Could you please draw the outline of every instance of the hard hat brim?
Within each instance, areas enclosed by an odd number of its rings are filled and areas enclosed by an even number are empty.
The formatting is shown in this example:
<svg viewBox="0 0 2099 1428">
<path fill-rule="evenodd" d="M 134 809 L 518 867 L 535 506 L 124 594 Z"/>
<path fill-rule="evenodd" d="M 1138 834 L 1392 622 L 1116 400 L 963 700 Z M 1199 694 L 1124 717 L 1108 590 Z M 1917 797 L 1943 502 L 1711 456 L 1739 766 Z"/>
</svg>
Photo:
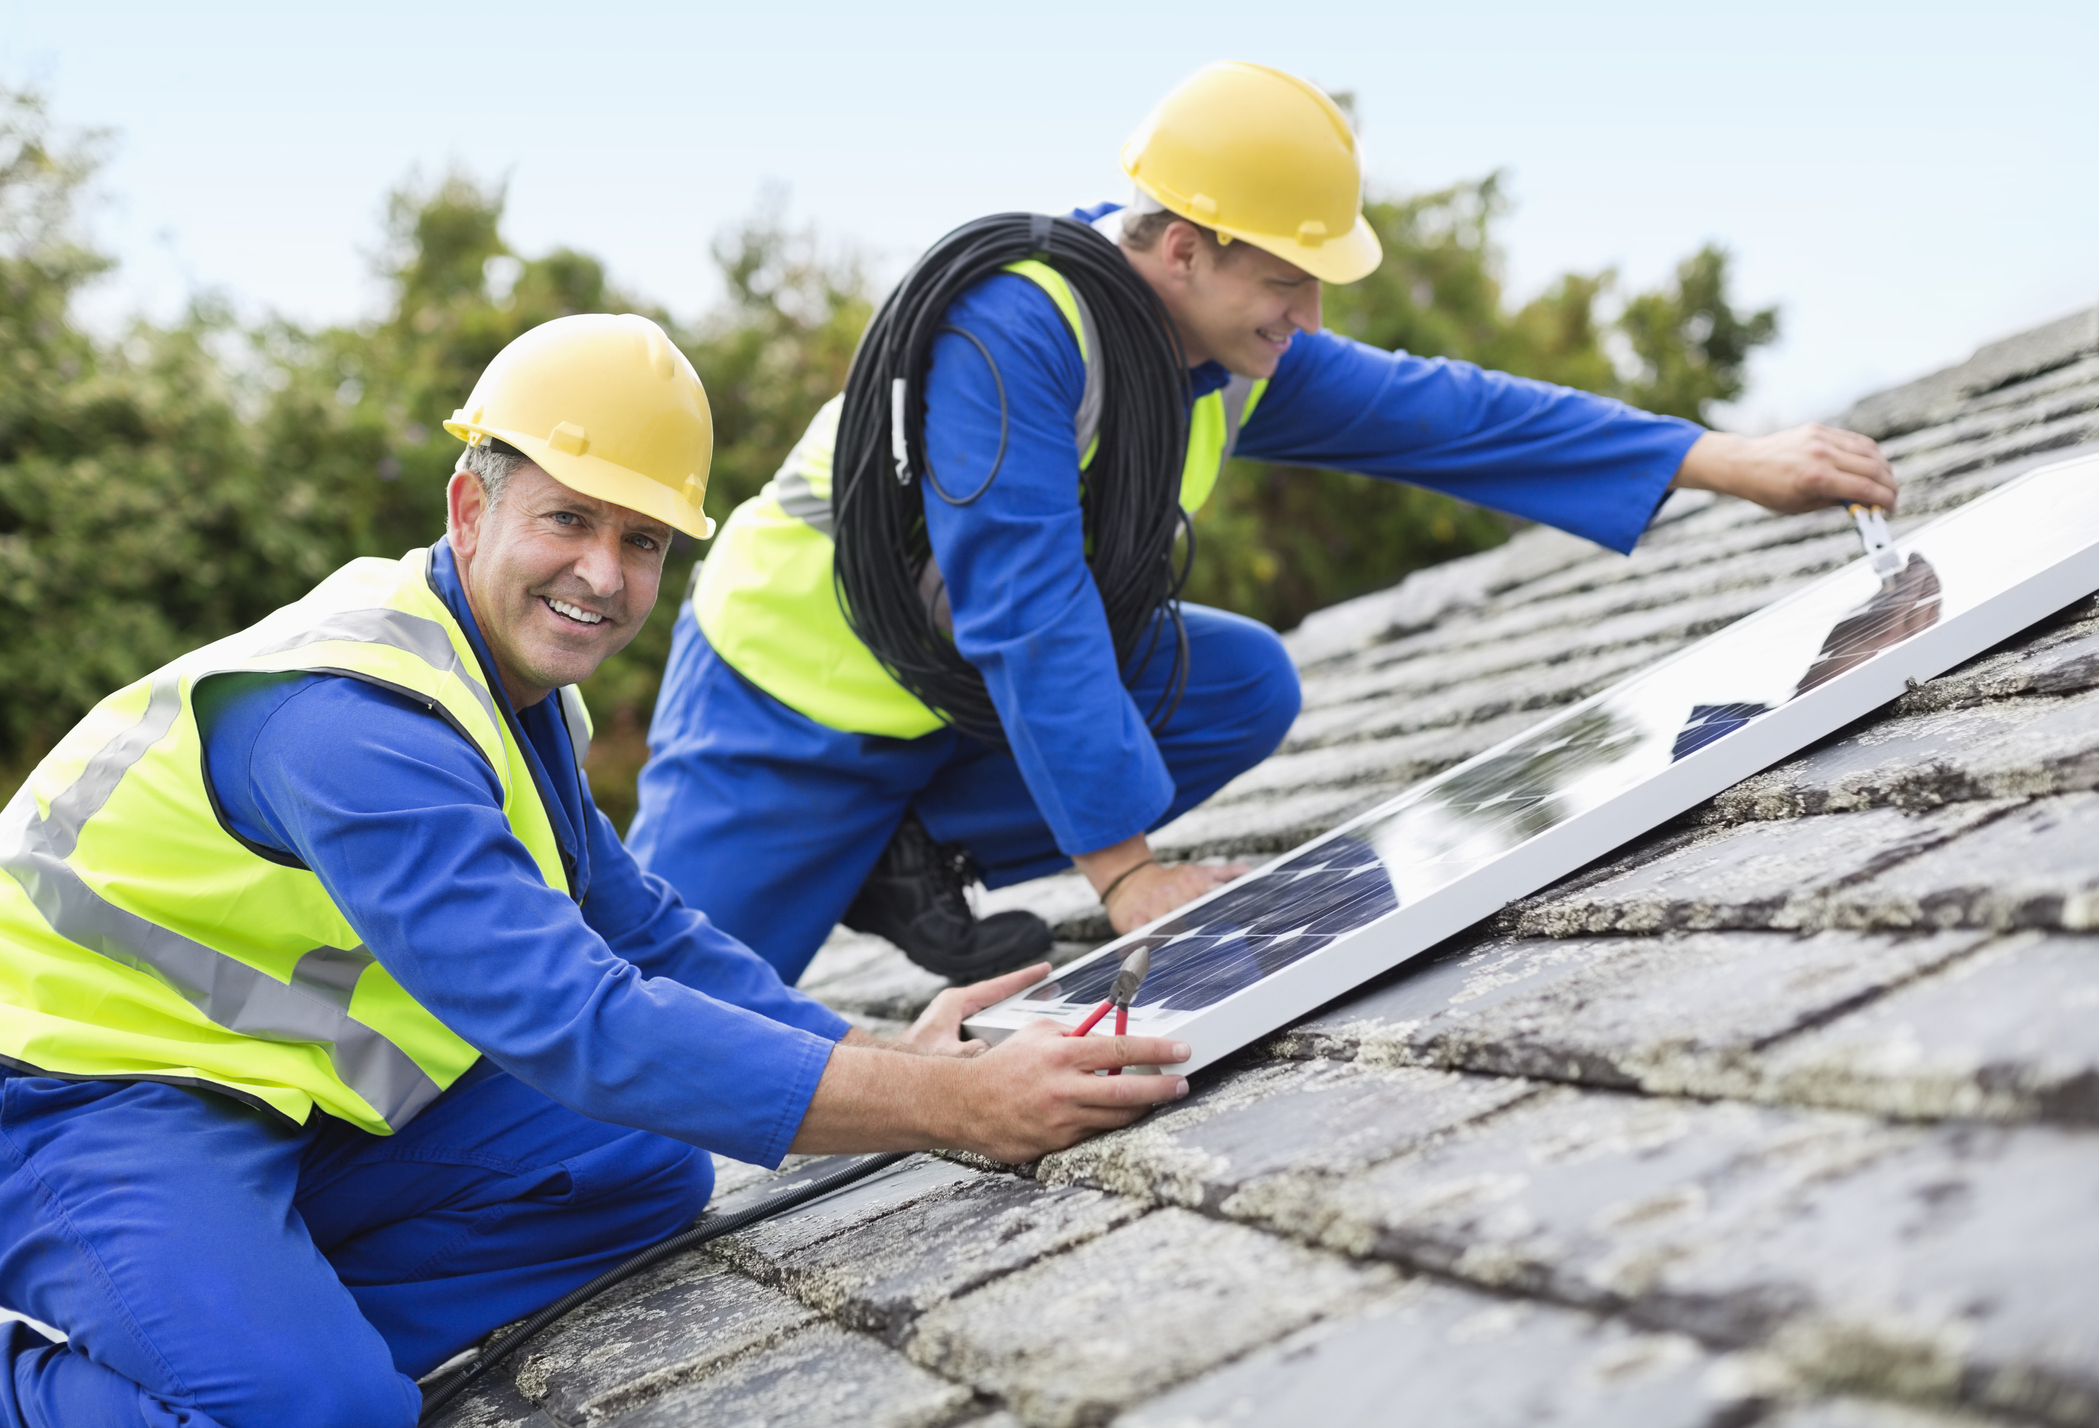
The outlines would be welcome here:
<svg viewBox="0 0 2099 1428">
<path fill-rule="evenodd" d="M 558 482 L 575 491 L 661 521 L 696 539 L 710 539 L 717 525 L 699 507 L 658 482 L 597 456 L 559 451 L 544 438 L 520 431 L 449 421 L 444 424 L 446 432 L 462 440 L 474 435 L 497 438 L 517 449 Z"/>
<path fill-rule="evenodd" d="M 1288 238 L 1218 227 L 1217 232 L 1293 263 L 1322 282 L 1335 285 L 1350 285 L 1370 275 L 1382 262 L 1382 246 L 1373 227 L 1360 214 L 1347 234 L 1314 246 Z"/>
<path fill-rule="evenodd" d="M 1324 283 L 1347 286 L 1372 274 L 1383 260 L 1381 240 L 1359 210 L 1351 229 L 1340 237 L 1311 246 L 1298 240 L 1215 223 L 1207 223 L 1185 211 L 1185 206 L 1155 188 L 1130 169 L 1126 153 L 1125 169 L 1135 184 L 1169 213 L 1211 230 L 1228 239 L 1243 242 L 1291 262 Z"/>
<path fill-rule="evenodd" d="M 1291 237 L 1273 237 L 1267 233 L 1245 233 L 1229 228 L 1216 231 L 1296 265 L 1320 281 L 1342 288 L 1370 276 L 1385 259 L 1385 247 L 1377 241 L 1377 232 L 1356 213 L 1356 226 L 1339 237 L 1332 237 L 1316 248 Z"/>
</svg>

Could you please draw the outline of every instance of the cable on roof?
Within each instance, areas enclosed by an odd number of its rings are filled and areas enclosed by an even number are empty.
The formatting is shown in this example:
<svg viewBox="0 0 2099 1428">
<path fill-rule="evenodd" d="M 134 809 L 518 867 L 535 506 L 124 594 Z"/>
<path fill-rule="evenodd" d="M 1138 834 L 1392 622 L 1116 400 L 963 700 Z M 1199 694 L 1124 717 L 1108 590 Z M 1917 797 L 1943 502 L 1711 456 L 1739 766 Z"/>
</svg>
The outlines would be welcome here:
<svg viewBox="0 0 2099 1428">
<path fill-rule="evenodd" d="M 965 292 L 1015 261 L 1033 258 L 1053 268 L 1070 284 L 1091 320 L 1092 358 L 1106 375 L 1096 454 L 1079 477 L 1086 561 L 1098 588 L 1119 666 L 1130 679 L 1150 661 L 1170 627 L 1174 634 L 1174 670 L 1146 720 L 1159 730 L 1177 708 L 1188 677 L 1188 642 L 1177 601 L 1194 554 L 1194 530 L 1178 500 L 1186 449 L 1190 388 L 1178 337 L 1160 301 L 1115 245 L 1084 222 L 1041 214 L 1006 213 L 975 220 L 949 233 L 924 254 L 887 298 L 861 338 L 846 384 L 834 461 L 835 583 L 848 624 L 894 678 L 958 730 L 998 749 L 1008 743 L 984 680 L 939 622 L 922 586 L 932 557 L 925 516 L 925 489 L 952 505 L 968 505 L 988 490 L 1006 451 L 1007 417 L 1003 379 L 982 340 L 947 324 L 946 312 Z M 1002 432 L 990 477 L 959 499 L 941 485 L 924 446 L 925 382 L 934 340 L 943 331 L 960 332 L 990 366 L 1000 395 Z"/>
<path fill-rule="evenodd" d="M 696 1224 L 642 1251 L 540 1310 L 456 1371 L 426 1386 L 418 1425 L 429 1425 L 465 1390 L 503 1362 L 546 1327 L 607 1290 L 669 1258 L 819 1198 L 908 1158 L 906 1152 L 854 1156 L 847 1164 L 808 1181 L 787 1180 L 754 1205 L 734 1213 L 701 1218 Z"/>
</svg>

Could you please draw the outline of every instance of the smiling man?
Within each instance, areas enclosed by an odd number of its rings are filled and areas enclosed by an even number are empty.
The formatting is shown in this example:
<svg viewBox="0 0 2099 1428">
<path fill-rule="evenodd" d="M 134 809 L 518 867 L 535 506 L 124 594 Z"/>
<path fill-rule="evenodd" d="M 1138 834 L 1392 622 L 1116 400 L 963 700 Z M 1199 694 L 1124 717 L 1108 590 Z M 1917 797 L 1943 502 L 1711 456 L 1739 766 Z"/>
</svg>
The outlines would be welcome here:
<svg viewBox="0 0 2099 1428">
<path fill-rule="evenodd" d="M 1271 753 L 1298 712 L 1296 673 L 1275 634 L 1245 618 L 1185 605 L 1186 682 L 1176 699 L 1173 638 L 1124 669 L 1088 561 L 1084 474 L 1101 426 L 1098 385 L 1119 380 L 1087 339 L 1087 319 L 1051 254 L 976 283 L 949 306 L 924 384 L 924 455 L 930 471 L 995 471 L 978 497 L 923 496 L 930 620 L 982 677 L 1006 739 L 1000 749 L 965 738 L 893 679 L 840 616 L 832 580 L 831 471 L 840 407 L 826 407 L 770 486 L 732 515 L 680 617 L 629 841 L 637 856 L 794 980 L 837 920 L 887 936 L 925 966 L 962 980 L 1039 956 L 1050 934 L 1026 912 L 975 920 L 963 886 L 977 872 L 993 887 L 1078 865 L 1122 932 L 1162 915 L 1241 870 L 1156 862 L 1144 837 Z M 1361 170 L 1344 114 L 1315 86 L 1266 66 L 1226 62 L 1202 70 L 1169 95 L 1122 149 L 1133 201 L 1078 212 L 1115 243 L 1164 306 L 1186 364 L 1192 401 L 1179 504 L 1195 512 L 1232 456 L 1334 468 L 1430 487 L 1630 551 L 1672 486 L 1718 490 L 1793 512 L 1841 501 L 1893 504 L 1893 474 L 1872 440 L 1814 425 L 1750 441 L 1563 388 L 1365 346 L 1321 329 L 1321 284 L 1359 281 L 1379 264 L 1379 240 L 1360 215 Z"/>
<path fill-rule="evenodd" d="M 469 442 L 450 481 L 447 538 L 396 560 L 355 560 L 300 601 L 109 696 L 51 753 L 0 814 L 0 1304 L 64 1333 L 55 1344 L 22 1322 L 0 1323 L 0 1427 L 409 1428 L 421 1408 L 414 1377 L 695 1218 L 712 1189 L 709 1149 L 770 1166 L 786 1153 L 958 1146 L 1026 1160 L 1186 1091 L 1178 1077 L 1097 1077 L 1110 1066 L 1185 1061 L 1185 1046 L 1141 1038 L 1064 1039 L 1046 1024 L 979 1056 L 956 1040 L 960 1018 L 1023 985 L 1030 973 L 944 994 L 899 1043 L 879 1045 L 800 993 L 631 860 L 581 777 L 589 723 L 573 686 L 631 639 L 651 610 L 672 528 L 700 536 L 712 427 L 698 377 L 658 327 L 635 315 L 568 317 L 527 332 L 499 355 L 446 429 Z"/>
</svg>

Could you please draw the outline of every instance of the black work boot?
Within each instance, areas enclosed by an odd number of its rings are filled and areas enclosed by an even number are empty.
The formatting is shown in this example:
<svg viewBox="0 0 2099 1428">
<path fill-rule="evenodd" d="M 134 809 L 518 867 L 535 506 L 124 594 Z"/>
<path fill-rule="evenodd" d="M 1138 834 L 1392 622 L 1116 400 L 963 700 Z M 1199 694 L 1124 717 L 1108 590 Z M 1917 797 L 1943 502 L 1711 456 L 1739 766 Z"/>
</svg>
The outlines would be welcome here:
<svg viewBox="0 0 2099 1428">
<path fill-rule="evenodd" d="M 965 888 L 978 878 L 974 862 L 961 847 L 938 845 L 914 815 L 906 815 L 842 919 L 847 928 L 880 936 L 899 946 L 914 963 L 959 983 L 974 982 L 1045 959 L 1052 942 L 1050 928 L 1038 915 L 1024 911 L 1009 911 L 978 920 L 969 906 Z"/>
</svg>

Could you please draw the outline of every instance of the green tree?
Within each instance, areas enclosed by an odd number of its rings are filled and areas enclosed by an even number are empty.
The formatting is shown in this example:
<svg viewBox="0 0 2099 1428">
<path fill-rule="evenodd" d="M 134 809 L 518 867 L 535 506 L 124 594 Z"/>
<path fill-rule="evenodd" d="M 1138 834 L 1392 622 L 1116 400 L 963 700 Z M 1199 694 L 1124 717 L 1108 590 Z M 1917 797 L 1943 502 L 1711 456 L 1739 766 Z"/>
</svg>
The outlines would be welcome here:
<svg viewBox="0 0 2099 1428">
<path fill-rule="evenodd" d="M 178 654 L 252 620 L 298 594 L 325 565 L 325 513 L 280 499 L 260 479 L 244 410 L 255 396 L 217 349 L 238 335 L 224 312 L 202 303 L 172 329 L 136 324 L 120 343 L 99 342 L 71 321 L 76 296 L 109 263 L 77 232 L 76 198 L 94 166 L 93 137 L 59 135 L 33 96 L 0 95 L 0 665 L 9 675 L 0 708 L 0 766 L 19 776 L 93 702 Z"/>
<path fill-rule="evenodd" d="M 1765 309 L 1746 315 L 1735 312 L 1727 297 L 1729 254 L 1722 248 L 1709 243 L 1677 267 L 1674 287 L 1635 296 L 1626 306 L 1616 325 L 1626 335 L 1637 358 L 1637 369 L 1617 390 L 1629 403 L 1653 411 L 1702 421 L 1713 403 L 1736 400 L 1744 391 L 1746 363 L 1755 349 L 1774 341 L 1778 334 L 1778 310 Z"/>
<path fill-rule="evenodd" d="M 92 137 L 59 135 L 34 97 L 0 94 L 0 616 L 0 663 L 11 675 L 0 701 L 0 775 L 10 787 L 93 702 L 185 651 L 261 618 L 355 555 L 393 555 L 443 534 L 445 482 L 459 447 L 441 428 L 496 351 L 527 328 L 571 312 L 640 311 L 666 325 L 709 387 L 718 436 L 709 508 L 719 519 L 768 478 L 819 404 L 839 388 L 869 308 L 857 263 L 822 257 L 812 235 L 788 231 L 771 206 L 716 245 L 730 300 L 693 329 L 609 285 L 598 260 L 566 248 L 521 258 L 502 236 L 503 193 L 460 174 L 392 194 L 379 270 L 388 294 L 381 313 L 364 323 L 310 330 L 275 319 L 243 331 L 222 306 L 203 301 L 172 328 L 135 323 L 119 342 L 99 341 L 71 319 L 80 290 L 111 265 L 78 231 L 77 197 L 96 166 Z M 697 552 L 684 537 L 675 542 L 659 606 L 640 636 L 585 687 L 600 725 L 591 772 L 608 812 L 625 821 L 675 612 Z"/>
</svg>

